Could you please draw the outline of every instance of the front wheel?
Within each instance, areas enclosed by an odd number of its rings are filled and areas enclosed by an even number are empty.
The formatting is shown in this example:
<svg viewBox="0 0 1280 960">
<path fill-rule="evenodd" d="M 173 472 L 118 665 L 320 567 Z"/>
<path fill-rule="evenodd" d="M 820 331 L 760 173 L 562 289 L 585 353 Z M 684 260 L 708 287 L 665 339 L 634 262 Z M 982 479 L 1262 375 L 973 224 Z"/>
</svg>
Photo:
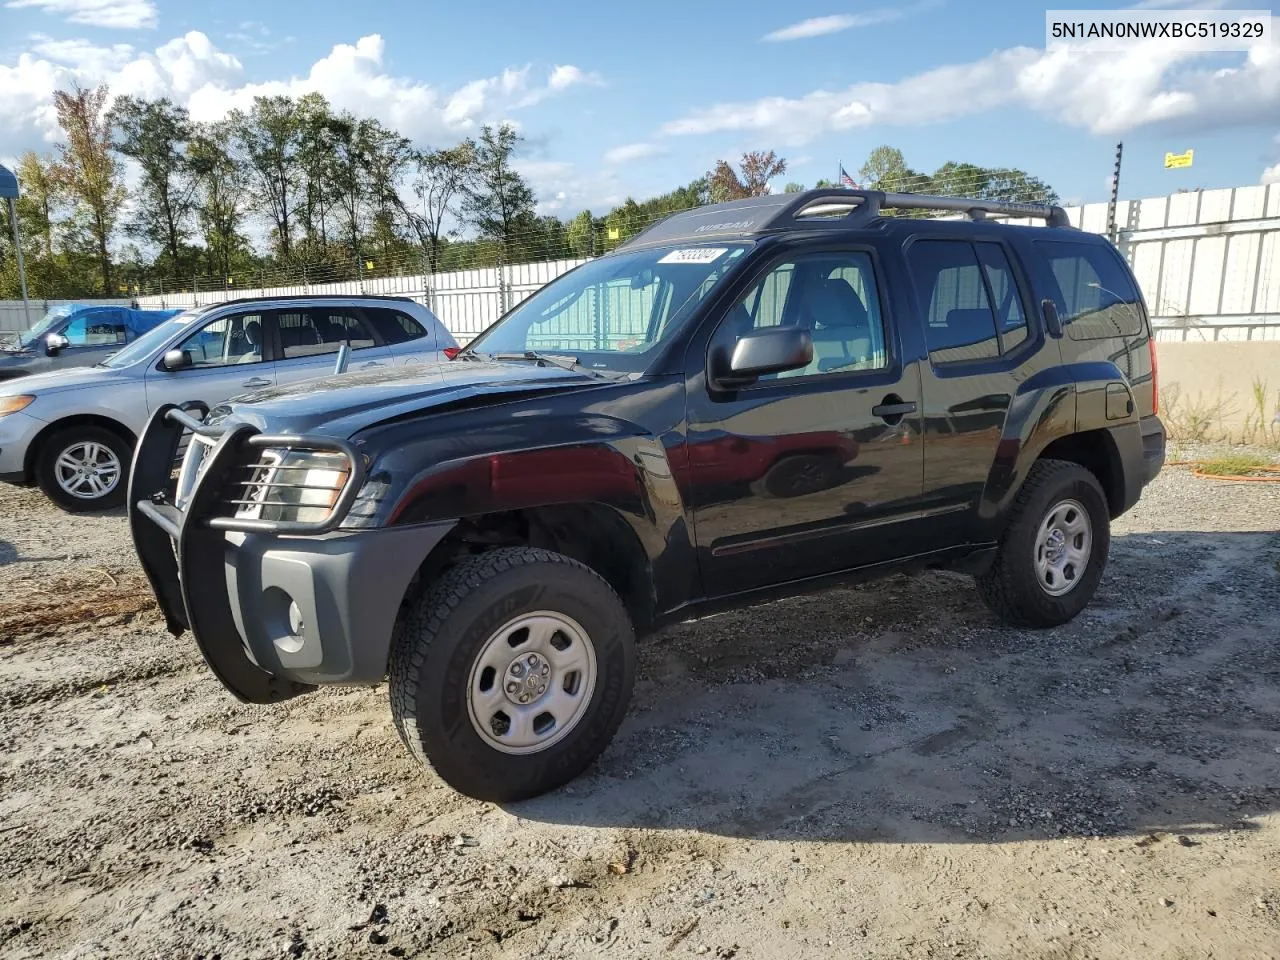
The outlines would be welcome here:
<svg viewBox="0 0 1280 960">
<path fill-rule="evenodd" d="M 113 509 L 122 505 L 125 501 L 131 450 L 128 442 L 110 430 L 95 425 L 72 426 L 51 436 L 42 445 L 36 457 L 34 473 L 36 481 L 47 497 L 64 510 L 78 512 Z"/>
<path fill-rule="evenodd" d="M 1100 581 L 1108 558 L 1110 515 L 1105 495 L 1095 475 L 1076 463 L 1044 459 L 1034 464 L 1014 504 L 993 566 L 976 580 L 981 597 L 990 609 L 1010 625 L 1029 627 L 1054 627 L 1070 621 L 1088 605 Z"/>
<path fill-rule="evenodd" d="M 608 745 L 625 715 L 634 681 L 636 656 L 633 626 L 621 600 L 602 578 L 577 561 L 545 549 L 501 548 L 467 559 L 447 571 L 414 606 L 391 653 L 390 692 L 394 723 L 409 751 L 460 793 L 482 800 L 508 802 L 539 795 L 565 784 L 585 770 Z"/>
</svg>

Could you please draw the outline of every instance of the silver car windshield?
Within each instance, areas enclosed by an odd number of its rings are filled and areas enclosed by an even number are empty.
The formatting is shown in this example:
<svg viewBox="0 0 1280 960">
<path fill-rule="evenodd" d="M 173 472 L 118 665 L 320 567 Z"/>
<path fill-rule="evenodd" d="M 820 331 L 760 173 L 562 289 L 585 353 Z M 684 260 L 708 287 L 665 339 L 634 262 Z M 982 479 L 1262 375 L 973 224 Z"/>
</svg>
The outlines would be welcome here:
<svg viewBox="0 0 1280 960">
<path fill-rule="evenodd" d="M 202 312 L 198 309 L 191 309 L 176 315 L 148 331 L 123 348 L 101 362 L 99 366 L 114 368 L 130 366 L 145 359 L 177 333 L 189 325 L 193 319 Z"/>
</svg>

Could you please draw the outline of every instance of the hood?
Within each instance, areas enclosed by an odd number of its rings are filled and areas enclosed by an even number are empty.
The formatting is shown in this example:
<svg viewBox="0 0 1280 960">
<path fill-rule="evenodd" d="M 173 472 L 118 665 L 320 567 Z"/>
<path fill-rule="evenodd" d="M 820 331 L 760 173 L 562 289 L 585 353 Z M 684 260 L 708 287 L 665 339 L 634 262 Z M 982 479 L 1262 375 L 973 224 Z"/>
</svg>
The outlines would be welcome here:
<svg viewBox="0 0 1280 960">
<path fill-rule="evenodd" d="M 473 407 L 513 400 L 523 395 L 600 387 L 609 383 L 584 374 L 551 366 L 543 367 L 531 362 L 444 361 L 332 375 L 240 395 L 210 411 L 210 422 L 229 416 L 271 433 L 322 432 L 332 436 L 348 437 L 365 428 L 381 422 L 443 408 Z"/>
<path fill-rule="evenodd" d="M 6 395 L 21 394 L 42 394 L 95 386 L 120 379 L 124 373 L 123 369 L 91 367 L 67 367 L 23 376 L 8 380 L 0 381 L 0 394 Z"/>
</svg>

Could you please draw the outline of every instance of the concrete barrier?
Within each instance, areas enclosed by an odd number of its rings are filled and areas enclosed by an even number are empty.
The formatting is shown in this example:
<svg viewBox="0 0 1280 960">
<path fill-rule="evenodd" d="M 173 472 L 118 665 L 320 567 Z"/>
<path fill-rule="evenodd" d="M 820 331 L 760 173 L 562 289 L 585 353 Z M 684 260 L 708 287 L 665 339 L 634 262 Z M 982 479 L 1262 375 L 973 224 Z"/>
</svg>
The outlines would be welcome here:
<svg viewBox="0 0 1280 960">
<path fill-rule="evenodd" d="M 1161 415 L 1175 439 L 1280 444 L 1280 426 L 1274 422 L 1280 411 L 1280 341 L 1247 341 L 1243 342 L 1161 342 L 1157 344 Z"/>
</svg>

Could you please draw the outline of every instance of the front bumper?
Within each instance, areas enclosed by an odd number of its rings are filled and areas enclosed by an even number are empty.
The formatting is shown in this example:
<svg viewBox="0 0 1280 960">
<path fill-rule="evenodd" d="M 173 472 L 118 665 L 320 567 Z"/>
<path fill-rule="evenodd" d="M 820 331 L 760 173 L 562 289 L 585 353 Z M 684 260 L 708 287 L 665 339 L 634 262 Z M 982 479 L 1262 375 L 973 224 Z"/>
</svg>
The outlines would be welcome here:
<svg viewBox="0 0 1280 960">
<path fill-rule="evenodd" d="M 243 702 L 276 703 L 314 689 L 315 685 L 377 683 L 384 677 L 397 616 L 409 584 L 424 559 L 454 526 L 450 522 L 351 532 L 339 530 L 340 514 L 305 536 L 299 526 L 234 520 L 218 515 L 218 495 L 257 433 L 252 427 L 207 428 L 170 405 L 155 411 L 135 450 L 128 500 L 130 525 L 136 551 L 171 631 L 177 637 L 189 628 L 211 671 Z M 183 429 L 215 439 L 200 477 L 178 503 L 170 476 Z M 259 437 L 258 442 L 334 445 L 323 439 Z M 358 468 L 350 486 L 358 486 L 364 473 Z"/>
</svg>

